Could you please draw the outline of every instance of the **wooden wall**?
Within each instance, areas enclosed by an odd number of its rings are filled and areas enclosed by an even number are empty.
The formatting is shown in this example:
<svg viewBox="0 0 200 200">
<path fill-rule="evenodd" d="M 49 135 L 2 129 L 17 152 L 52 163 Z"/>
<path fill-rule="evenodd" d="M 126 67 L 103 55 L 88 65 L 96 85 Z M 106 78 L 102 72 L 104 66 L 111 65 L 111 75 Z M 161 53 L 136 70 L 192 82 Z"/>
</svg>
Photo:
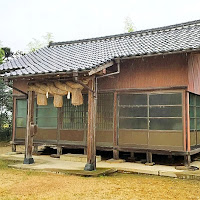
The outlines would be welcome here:
<svg viewBox="0 0 200 200">
<path fill-rule="evenodd" d="M 192 92 L 196 94 L 200 95 L 200 54 L 191 54 L 188 62 L 188 91 Z"/>
<path fill-rule="evenodd" d="M 18 89 L 23 90 L 21 91 L 27 92 L 28 84 L 29 83 L 25 80 L 19 79 L 17 79 L 13 81 L 13 86 L 17 88 Z M 13 95 L 21 95 L 23 94 L 15 90 L 13 90 Z"/>
<path fill-rule="evenodd" d="M 98 80 L 98 90 L 115 89 L 139 89 L 137 88 L 146 89 L 160 87 L 164 87 L 187 86 L 189 77 L 189 83 L 190 83 L 189 87 L 191 90 L 199 88 L 199 94 L 200 92 L 200 87 L 196 86 L 200 81 L 197 80 L 198 73 L 200 75 L 200 69 L 198 72 L 197 67 L 200 63 L 200 55 L 196 54 L 191 57 L 189 64 L 190 64 L 190 69 L 188 73 L 188 57 L 184 54 L 175 54 L 173 55 L 157 56 L 151 57 L 141 58 L 126 60 L 122 60 L 121 63 L 120 74 L 116 75 L 112 77 L 103 78 Z M 14 82 L 14 86 L 19 89 L 26 92 L 27 90 L 27 80 L 15 79 Z M 22 94 L 14 90 L 12 94 Z M 195 78 L 196 80 L 193 84 Z"/>
<path fill-rule="evenodd" d="M 108 77 L 99 79 L 98 85 L 100 90 L 113 89 L 128 89 L 132 88 L 135 89 L 142 88 L 140 89 L 147 88 L 167 87 L 182 86 L 187 86 L 188 82 L 187 71 L 187 58 L 185 54 L 180 54 L 178 55 L 171 55 L 150 57 L 127 60 L 123 60 L 121 63 L 120 74 L 113 76 L 115 78 Z"/>
<path fill-rule="evenodd" d="M 60 138 L 59 143 L 62 144 L 74 144 L 74 145 L 78 144 L 82 145 L 86 145 L 86 140 L 87 134 L 86 136 L 86 131 L 82 130 L 66 130 L 62 129 L 61 131 L 60 129 Z M 34 143 L 41 142 L 46 143 L 44 142 L 53 141 L 55 144 L 57 140 L 57 129 L 50 129 L 38 128 L 38 132 L 37 133 L 34 137 Z M 101 147 L 105 146 L 109 146 L 112 147 L 113 145 L 113 131 L 97 131 L 96 134 L 96 138 L 97 146 L 101 146 Z M 16 128 L 16 131 L 15 140 L 24 140 L 26 131 L 26 128 Z"/>
<path fill-rule="evenodd" d="M 200 87 L 198 87 L 199 83 L 198 78 L 199 71 L 197 67 L 200 62 L 199 56 L 195 55 L 191 56 L 189 62 L 189 72 L 188 69 L 188 57 L 184 54 L 177 55 L 173 55 L 149 57 L 144 59 L 140 58 L 128 60 L 121 60 L 121 73 L 112 77 L 103 78 L 98 80 L 98 90 L 112 90 L 135 89 L 142 89 L 163 88 L 183 86 L 189 86 L 189 90 L 194 91 L 200 93 Z M 148 138 L 147 133 L 141 133 L 138 137 L 138 133 L 132 131 L 123 132 L 123 137 L 119 132 L 119 146 L 133 146 L 133 144 L 144 147 L 149 145 L 152 149 L 175 150 L 183 151 L 183 133 L 168 133 L 161 135 L 157 135 L 157 133 L 150 133 L 152 139 L 148 145 Z M 61 141 L 65 142 L 68 141 L 77 142 L 81 142 L 81 144 L 85 144 L 84 131 L 74 132 L 62 130 L 61 133 Z M 113 140 L 113 130 L 108 132 L 97 132 L 97 146 L 112 146 L 114 141 Z M 14 80 L 14 86 L 21 90 L 26 91 L 27 89 L 27 82 L 23 80 Z M 38 140 L 42 140 L 45 141 L 47 136 L 45 132 L 41 133 L 36 136 Z M 17 130 L 16 137 L 17 138 L 24 136 L 24 130 Z M 55 140 L 56 138 L 56 129 L 52 133 L 52 139 Z M 21 94 L 18 92 L 13 90 L 13 94 L 16 95 Z M 172 143 L 169 144 L 165 142 L 170 140 Z M 139 137 L 142 135 L 144 137 Z M 169 140 L 166 140 L 167 137 Z M 155 142 L 159 141 L 159 143 Z"/>
</svg>

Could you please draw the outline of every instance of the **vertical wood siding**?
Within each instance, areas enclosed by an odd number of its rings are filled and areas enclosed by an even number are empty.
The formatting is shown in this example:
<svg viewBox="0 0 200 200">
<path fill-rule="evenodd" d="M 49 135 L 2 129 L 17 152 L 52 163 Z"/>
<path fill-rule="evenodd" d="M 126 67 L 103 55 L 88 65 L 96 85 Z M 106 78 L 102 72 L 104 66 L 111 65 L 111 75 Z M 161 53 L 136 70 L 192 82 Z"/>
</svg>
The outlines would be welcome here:
<svg viewBox="0 0 200 200">
<path fill-rule="evenodd" d="M 166 87 L 183 86 L 187 86 L 188 82 L 187 71 L 187 56 L 184 54 L 180 54 L 178 55 L 156 56 L 142 59 L 142 58 L 135 59 L 129 60 L 123 60 L 121 63 L 121 70 L 120 74 L 114 76 L 114 78 L 106 77 L 108 78 L 103 78 L 99 80 L 99 90 L 112 89 L 138 88 L 145 88 Z"/>
<path fill-rule="evenodd" d="M 200 54 L 191 54 L 188 62 L 188 89 L 189 91 L 194 93 L 196 94 L 200 94 Z"/>
<path fill-rule="evenodd" d="M 21 91 L 27 92 L 28 85 L 28 81 L 22 80 L 18 79 L 20 80 L 17 79 L 13 81 L 13 86 L 17 88 L 18 89 L 23 90 Z M 15 90 L 13 90 L 13 95 L 23 95 L 21 93 Z"/>
</svg>

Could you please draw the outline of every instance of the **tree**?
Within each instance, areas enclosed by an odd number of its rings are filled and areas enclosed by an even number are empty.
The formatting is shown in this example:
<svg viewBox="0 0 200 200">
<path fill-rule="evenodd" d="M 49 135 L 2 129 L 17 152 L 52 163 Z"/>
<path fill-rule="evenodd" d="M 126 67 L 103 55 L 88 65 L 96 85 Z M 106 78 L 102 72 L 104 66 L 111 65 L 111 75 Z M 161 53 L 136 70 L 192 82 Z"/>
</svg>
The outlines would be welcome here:
<svg viewBox="0 0 200 200">
<path fill-rule="evenodd" d="M 10 139 L 10 136 L 11 136 L 11 121 L 12 121 L 12 90 L 6 86 L 2 78 L 0 79 L 0 142 L 1 140 L 7 140 Z M 10 48 L 6 48 L 7 51 L 9 49 L 9 51 L 5 53 L 4 50 L 2 48 L 0 49 L 0 64 L 2 64 L 6 54 L 7 53 L 7 56 L 8 56 L 8 52 L 10 52 Z"/>
<path fill-rule="evenodd" d="M 42 48 L 43 45 L 42 44 L 40 41 L 34 38 L 32 40 L 34 41 L 29 42 L 27 46 L 28 46 L 28 51 L 31 52 L 35 51 L 41 48 Z"/>
<path fill-rule="evenodd" d="M 0 48 L 0 64 L 2 64 L 5 56 L 5 54 L 2 48 Z"/>
<path fill-rule="evenodd" d="M 12 120 L 12 90 L 6 86 L 3 80 L 1 78 L 0 81 L 0 141 L 5 140 L 6 140 L 10 139 L 11 134 Z"/>
<path fill-rule="evenodd" d="M 125 28 L 124 26 L 125 32 L 133 32 L 134 31 L 134 27 L 132 19 L 130 17 L 126 17 L 125 22 Z"/>
<path fill-rule="evenodd" d="M 3 50 L 5 55 L 4 58 L 5 59 L 8 61 L 9 57 L 11 57 L 13 54 L 13 52 L 11 52 L 11 49 L 7 47 L 2 47 L 2 51 Z"/>
<path fill-rule="evenodd" d="M 27 46 L 28 48 L 28 52 L 32 52 L 37 50 L 45 46 L 46 46 L 52 41 L 53 37 L 52 33 L 47 32 L 46 35 L 42 36 L 43 40 L 42 38 L 42 41 L 34 38 L 32 40 L 34 41 L 29 42 Z"/>
<path fill-rule="evenodd" d="M 47 31 L 46 35 L 43 36 L 44 41 L 44 45 L 48 45 L 51 41 L 52 43 L 53 37 L 52 33 L 48 32 Z"/>
<path fill-rule="evenodd" d="M 2 48 L 2 42 L 0 40 L 0 64 L 2 64 L 5 56 L 5 54 Z"/>
<path fill-rule="evenodd" d="M 0 42 L 0 64 L 2 64 L 5 60 L 8 61 L 10 57 L 11 58 L 12 58 L 14 54 L 9 47 L 3 47 L 1 40 Z"/>
</svg>

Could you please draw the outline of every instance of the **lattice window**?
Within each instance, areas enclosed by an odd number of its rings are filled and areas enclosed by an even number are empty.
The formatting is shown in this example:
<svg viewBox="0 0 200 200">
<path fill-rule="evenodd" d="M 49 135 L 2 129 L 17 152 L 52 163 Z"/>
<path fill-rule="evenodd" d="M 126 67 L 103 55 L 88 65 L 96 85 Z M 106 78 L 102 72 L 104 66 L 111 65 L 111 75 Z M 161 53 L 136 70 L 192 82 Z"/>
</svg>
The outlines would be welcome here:
<svg viewBox="0 0 200 200">
<path fill-rule="evenodd" d="M 113 129 L 113 94 L 111 93 L 105 94 L 101 93 L 103 94 L 98 94 L 97 107 L 96 125 L 96 129 L 99 130 L 109 130 Z"/>
<path fill-rule="evenodd" d="M 63 120 L 62 118 L 63 123 L 62 128 L 69 130 L 80 130 L 87 129 L 88 111 L 88 99 L 87 95 L 84 95 L 84 104 L 79 106 L 73 106 L 71 103 L 71 99 L 68 100 L 65 96 L 64 99 L 64 104 L 62 109 L 63 111 Z M 97 130 L 109 130 L 113 129 L 113 94 L 98 94 L 97 109 L 97 115 L 96 126 Z M 48 106 L 38 106 L 35 101 L 34 112 L 34 120 L 36 124 L 37 124 L 39 128 L 57 128 L 57 109 L 53 105 L 53 98 L 48 98 Z M 27 100 L 23 99 L 23 100 L 19 99 L 21 100 L 17 100 L 17 110 L 16 121 L 17 127 L 26 127 L 27 104 Z"/>
<path fill-rule="evenodd" d="M 63 113 L 64 111 L 63 120 L 63 129 L 74 130 L 81 130 L 85 129 L 87 120 L 87 95 L 83 95 L 84 101 L 84 102 L 82 105 L 78 106 L 73 106 L 71 103 L 71 99 L 67 99 L 66 96 L 64 100 L 64 104 Z"/>
</svg>

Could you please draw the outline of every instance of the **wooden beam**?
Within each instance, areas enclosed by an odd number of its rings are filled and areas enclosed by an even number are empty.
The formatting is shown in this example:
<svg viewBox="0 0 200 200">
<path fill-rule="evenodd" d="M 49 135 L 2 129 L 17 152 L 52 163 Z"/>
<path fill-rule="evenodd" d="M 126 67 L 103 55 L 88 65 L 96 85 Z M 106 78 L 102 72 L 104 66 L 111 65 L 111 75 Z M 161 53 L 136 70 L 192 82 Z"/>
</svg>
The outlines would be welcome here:
<svg viewBox="0 0 200 200">
<path fill-rule="evenodd" d="M 108 63 L 107 63 L 96 68 L 91 70 L 89 73 L 89 77 L 90 76 L 105 69 L 113 65 L 115 63 L 112 61 Z"/>
<path fill-rule="evenodd" d="M 96 168 L 96 142 L 95 138 L 96 126 L 96 108 L 97 100 L 96 95 L 94 95 L 89 89 L 88 94 L 88 123 L 87 142 L 87 163 L 85 166 L 84 170 L 89 171 L 95 170 Z M 89 82 L 89 87 L 93 90 L 95 90 L 95 77 L 93 77 Z"/>
<path fill-rule="evenodd" d="M 34 100 L 35 92 L 32 91 L 28 91 L 28 98 L 27 111 L 28 109 L 27 116 L 27 124 L 26 128 L 25 143 L 25 153 L 24 164 L 30 164 L 34 163 L 34 159 L 32 157 L 32 152 L 33 140 L 33 136 L 31 132 L 31 123 L 35 122 L 34 121 Z"/>
<path fill-rule="evenodd" d="M 95 91 L 90 88 L 81 81 L 77 79 L 74 79 L 74 82 L 78 83 L 84 87 L 86 89 L 92 92 L 93 93 L 95 93 Z"/>
<path fill-rule="evenodd" d="M 113 89 L 99 89 L 98 92 L 115 92 L 115 91 L 119 93 L 122 92 L 142 92 L 155 91 L 170 90 L 178 90 L 187 89 L 187 86 L 174 86 L 176 87 L 170 86 L 172 87 L 160 87 L 152 88 L 154 87 L 150 88 L 129 88 Z"/>
</svg>

